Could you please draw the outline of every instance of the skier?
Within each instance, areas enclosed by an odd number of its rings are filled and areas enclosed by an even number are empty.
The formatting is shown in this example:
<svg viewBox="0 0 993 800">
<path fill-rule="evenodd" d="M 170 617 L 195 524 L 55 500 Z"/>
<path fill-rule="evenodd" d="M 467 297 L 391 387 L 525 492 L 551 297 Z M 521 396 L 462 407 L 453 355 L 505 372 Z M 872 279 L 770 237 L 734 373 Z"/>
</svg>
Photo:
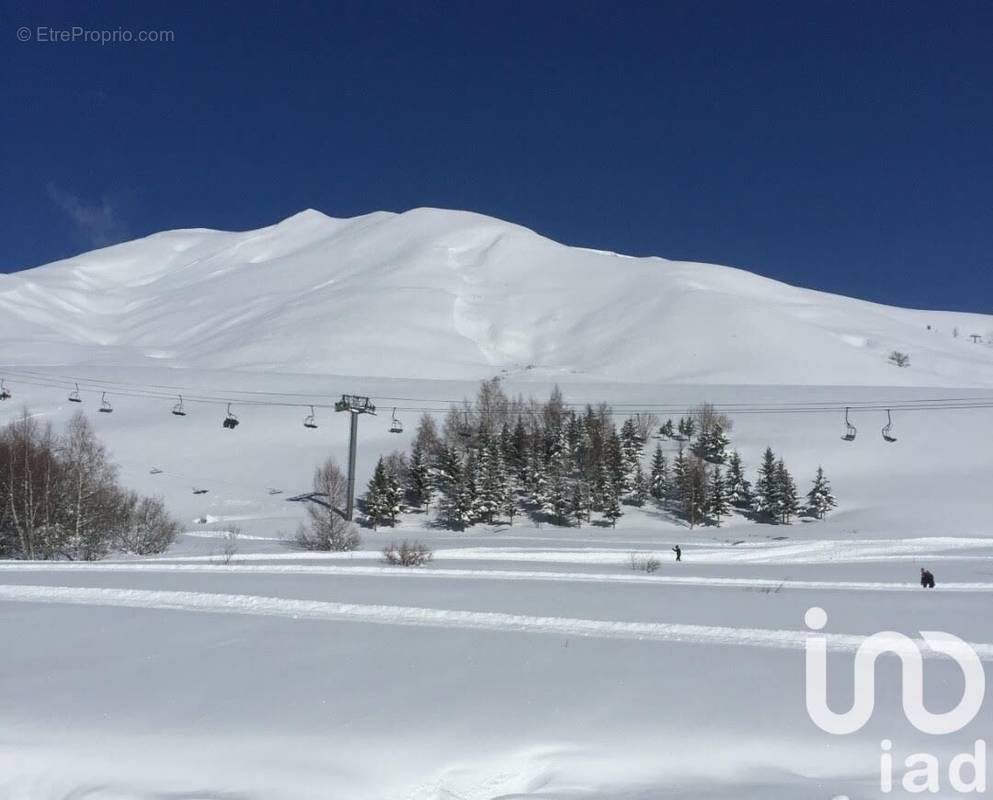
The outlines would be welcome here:
<svg viewBox="0 0 993 800">
<path fill-rule="evenodd" d="M 934 588 L 935 582 L 933 574 L 928 570 L 921 568 L 921 584 L 923 588 Z"/>
<path fill-rule="evenodd" d="M 681 561 L 681 547 L 677 544 L 671 549 L 676 555 L 676 561 L 679 562 Z"/>
</svg>

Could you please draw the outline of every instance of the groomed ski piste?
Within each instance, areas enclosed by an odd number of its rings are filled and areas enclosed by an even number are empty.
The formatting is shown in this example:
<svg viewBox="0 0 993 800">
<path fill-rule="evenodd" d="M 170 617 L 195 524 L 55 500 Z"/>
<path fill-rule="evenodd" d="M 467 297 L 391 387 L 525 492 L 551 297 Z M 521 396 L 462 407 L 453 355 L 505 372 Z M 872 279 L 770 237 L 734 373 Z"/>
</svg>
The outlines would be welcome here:
<svg viewBox="0 0 993 800">
<path fill-rule="evenodd" d="M 898 767 L 911 752 L 932 752 L 942 760 L 941 796 L 953 796 L 944 772 L 953 756 L 993 737 L 989 707 L 954 737 L 917 732 L 903 714 L 899 660 L 885 655 L 877 666 L 875 714 L 862 731 L 835 737 L 814 726 L 805 709 L 805 613 L 825 609 L 830 704 L 838 712 L 852 706 L 852 654 L 872 633 L 946 631 L 970 643 L 991 675 L 993 583 L 993 348 L 951 334 L 993 331 L 993 318 L 893 309 L 785 286 L 734 270 L 571 250 L 499 221 L 451 212 L 423 211 L 342 221 L 307 214 L 255 233 L 171 232 L 0 280 L 3 350 L 0 375 L 14 396 L 0 406 L 0 423 L 27 410 L 58 429 L 81 407 L 120 466 L 123 485 L 163 496 L 186 530 L 169 552 L 143 559 L 116 554 L 96 563 L 0 562 L 0 798 L 18 800 L 324 800 L 489 800 L 497 798 L 884 798 L 879 782 L 880 741 L 888 738 Z M 616 526 L 476 525 L 461 533 L 438 526 L 437 510 L 404 514 L 395 528 L 363 529 L 361 549 L 350 553 L 302 553 L 289 545 L 303 507 L 285 498 L 308 490 L 312 471 L 328 454 L 345 461 L 349 420 L 327 407 L 345 392 L 371 396 L 382 413 L 359 420 L 359 490 L 379 455 L 408 447 L 421 409 L 440 414 L 496 374 L 508 393 L 543 398 L 558 383 L 568 403 L 608 402 L 618 409 L 670 409 L 673 417 L 704 401 L 732 409 L 733 440 L 752 478 L 766 444 L 782 453 L 804 492 L 819 464 L 831 479 L 840 506 L 823 520 L 769 526 L 734 515 L 718 527 L 693 528 L 652 506 L 626 507 Z M 954 707 L 962 692 L 962 671 L 922 645 L 926 707 L 935 712 Z M 435 551 L 431 564 L 410 570 L 382 564 L 382 546 L 402 538 L 420 539 Z M 608 296 L 597 298 L 588 274 L 613 269 Z M 885 360 L 892 348 L 910 352 L 911 368 L 900 369 Z M 841 440 L 845 406 L 859 430 L 855 442 Z M 882 441 L 886 407 L 892 409 L 897 442 Z M 242 422 L 233 432 L 220 426 L 229 401 Z M 655 573 L 632 570 L 631 557 L 659 559 Z M 938 586 L 925 592 L 917 581 L 922 566 L 934 571 Z M 168 413 L 179 392 L 189 399 L 186 418 Z M 387 433 L 393 407 L 406 426 L 402 436 Z M 317 403 L 317 431 L 300 425 L 311 403 Z M 115 406 L 112 414 L 94 413 L 104 391 Z M 84 403 L 66 401 L 78 382 Z"/>
</svg>

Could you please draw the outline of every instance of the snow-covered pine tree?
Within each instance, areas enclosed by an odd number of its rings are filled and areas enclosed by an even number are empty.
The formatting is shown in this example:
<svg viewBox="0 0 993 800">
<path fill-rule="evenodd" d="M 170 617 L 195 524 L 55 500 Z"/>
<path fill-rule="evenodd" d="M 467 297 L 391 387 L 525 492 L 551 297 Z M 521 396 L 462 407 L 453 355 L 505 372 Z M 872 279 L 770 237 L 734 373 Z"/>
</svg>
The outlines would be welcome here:
<svg viewBox="0 0 993 800">
<path fill-rule="evenodd" d="M 688 438 L 687 429 L 687 419 L 684 417 L 680 417 L 677 426 L 677 437 L 680 441 L 684 441 Z"/>
<path fill-rule="evenodd" d="M 479 516 L 491 524 L 494 516 L 502 511 L 506 505 L 505 493 L 508 481 L 499 447 L 491 442 L 482 450 L 479 460 L 479 477 L 477 483 L 478 494 L 476 510 Z"/>
<path fill-rule="evenodd" d="M 462 477 L 463 466 L 462 459 L 457 449 L 454 446 L 442 447 L 438 461 L 438 470 L 440 474 L 442 491 L 448 494 L 448 487 Z"/>
<path fill-rule="evenodd" d="M 791 524 L 792 518 L 800 512 L 800 503 L 796 484 L 792 476 L 787 469 L 783 460 L 779 459 L 776 465 L 776 482 L 779 488 L 780 516 L 781 521 L 786 524 Z"/>
<path fill-rule="evenodd" d="M 554 473 L 549 481 L 548 504 L 559 525 L 567 525 L 571 510 L 571 499 L 570 488 L 565 478 L 560 473 Z"/>
<path fill-rule="evenodd" d="M 590 493 L 585 483 L 581 481 L 574 481 L 572 489 L 572 494 L 570 506 L 570 510 L 577 527 L 581 527 L 583 520 L 589 518 L 590 508 Z"/>
<path fill-rule="evenodd" d="M 616 527 L 616 521 L 623 515 L 623 511 L 621 507 L 620 498 L 617 488 L 614 484 L 608 481 L 605 489 L 605 493 L 602 501 L 603 505 L 602 511 L 603 517 L 610 522 L 612 527 Z"/>
<path fill-rule="evenodd" d="M 512 458 L 510 464 L 516 474 L 518 482 L 523 486 L 525 482 L 528 463 L 529 443 L 529 439 L 523 418 L 519 416 L 515 425 L 512 437 Z"/>
<path fill-rule="evenodd" d="M 638 506 L 643 506 L 650 495 L 649 483 L 640 464 L 636 464 L 630 495 L 631 502 Z"/>
<path fill-rule="evenodd" d="M 671 418 L 668 418 L 659 429 L 659 434 L 666 438 L 671 439 L 675 436 L 675 431 L 673 422 Z"/>
<path fill-rule="evenodd" d="M 837 501 L 833 494 L 830 483 L 824 475 L 822 467 L 819 465 L 811 488 L 807 495 L 808 511 L 818 519 L 824 519 L 826 513 L 837 506 Z"/>
<path fill-rule="evenodd" d="M 404 489 L 404 475 L 410 470 L 404 457 L 399 453 L 395 453 L 385 460 L 386 478 L 386 490 L 384 494 L 385 505 L 384 510 L 392 525 L 396 523 L 397 516 L 403 511 Z"/>
<path fill-rule="evenodd" d="M 683 500 L 686 485 L 687 459 L 684 449 L 681 445 L 679 450 L 672 463 L 669 498 L 681 504 Z"/>
<path fill-rule="evenodd" d="M 709 477 L 706 462 L 696 456 L 688 456 L 686 460 L 681 486 L 680 501 L 684 515 L 690 523 L 691 529 L 705 520 L 707 509 Z"/>
<path fill-rule="evenodd" d="M 472 488 L 472 483 L 466 466 L 450 464 L 448 474 L 439 505 L 441 515 L 445 520 L 448 526 L 457 530 L 463 530 L 474 521 L 474 494 Z"/>
<path fill-rule="evenodd" d="M 718 421 L 713 424 L 707 438 L 704 457 L 711 463 L 722 464 L 727 460 L 730 441 L 725 432 L 723 425 Z"/>
<path fill-rule="evenodd" d="M 434 487 L 430 469 L 423 447 L 419 441 L 415 441 L 411 456 L 408 478 L 407 492 L 411 502 L 414 506 L 422 508 L 426 511 L 434 494 Z"/>
<path fill-rule="evenodd" d="M 615 431 L 611 433 L 606 443 L 605 462 L 609 470 L 609 474 L 619 493 L 623 494 L 630 490 L 630 478 L 627 471 L 622 444 L 620 437 Z"/>
<path fill-rule="evenodd" d="M 729 501 L 733 507 L 743 510 L 751 510 L 754 502 L 750 482 L 746 479 L 740 456 L 737 451 L 732 451 L 729 460 L 729 464 L 726 479 L 726 491 Z"/>
<path fill-rule="evenodd" d="M 616 491 L 610 469 L 606 462 L 601 461 L 596 469 L 591 487 L 591 506 L 592 510 L 600 512 L 604 510 L 606 498 L 610 492 Z"/>
<path fill-rule="evenodd" d="M 771 447 L 767 447 L 763 455 L 762 463 L 759 469 L 759 475 L 756 485 L 756 507 L 758 511 L 767 517 L 770 521 L 778 522 L 782 515 L 782 509 L 780 485 L 776 472 L 776 457 Z"/>
<path fill-rule="evenodd" d="M 635 421 L 631 418 L 627 418 L 622 426 L 620 437 L 623 460 L 623 467 L 629 480 L 633 480 L 635 470 L 640 461 L 643 449 L 643 443 L 640 437 Z"/>
<path fill-rule="evenodd" d="M 501 512 L 507 519 L 510 526 L 513 527 L 514 518 L 517 513 L 517 501 L 516 492 L 512 481 L 508 476 L 503 497 L 503 505 Z"/>
<path fill-rule="evenodd" d="M 713 471 L 710 478 L 707 513 L 717 524 L 720 528 L 721 520 L 731 512 L 731 506 L 727 491 L 727 481 L 718 465 Z"/>
<path fill-rule="evenodd" d="M 661 445 L 657 445 L 652 459 L 649 483 L 649 490 L 650 494 L 657 502 L 661 502 L 668 496 L 669 490 L 669 473 L 668 464 L 662 449 Z"/>
<path fill-rule="evenodd" d="M 375 531 L 381 521 L 390 517 L 390 491 L 389 480 L 383 458 L 379 457 L 373 475 L 368 484 L 365 499 L 365 511 Z"/>
<path fill-rule="evenodd" d="M 539 518 L 542 513 L 548 510 L 548 480 L 545 473 L 544 465 L 538 455 L 533 453 L 529 459 L 527 470 L 527 484 L 526 489 L 529 500 Z"/>
</svg>

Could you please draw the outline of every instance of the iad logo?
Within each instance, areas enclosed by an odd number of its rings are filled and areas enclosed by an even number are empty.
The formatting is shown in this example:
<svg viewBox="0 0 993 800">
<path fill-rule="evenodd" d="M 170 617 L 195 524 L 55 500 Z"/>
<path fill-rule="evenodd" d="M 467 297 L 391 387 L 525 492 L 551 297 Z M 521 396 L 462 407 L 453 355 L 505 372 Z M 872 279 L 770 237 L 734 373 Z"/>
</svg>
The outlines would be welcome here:
<svg viewBox="0 0 993 800">
<path fill-rule="evenodd" d="M 975 651 L 963 640 L 951 634 L 934 631 L 921 631 L 921 637 L 930 650 L 952 657 L 962 670 L 965 678 L 964 694 L 958 705 L 950 711 L 934 714 L 925 709 L 923 698 L 923 656 L 914 640 L 899 632 L 885 631 L 868 636 L 856 651 L 854 667 L 854 700 L 852 708 L 844 713 L 834 713 L 827 705 L 827 669 L 826 665 L 827 637 L 814 635 L 808 636 L 806 644 L 806 702 L 808 713 L 813 722 L 826 732 L 837 735 L 851 734 L 862 728 L 872 716 L 875 703 L 875 662 L 881 654 L 890 653 L 897 655 L 902 661 L 902 702 L 906 717 L 919 731 L 929 734 L 945 734 L 957 732 L 970 723 L 980 711 L 985 696 L 985 673 L 981 662 Z M 819 631 L 827 624 L 827 614 L 822 608 L 814 607 L 806 611 L 805 622 L 810 630 Z"/>
<path fill-rule="evenodd" d="M 875 704 L 875 664 L 880 655 L 891 652 L 901 660 L 902 702 L 904 713 L 909 722 L 921 732 L 935 735 L 955 733 L 966 727 L 979 713 L 985 697 L 985 673 L 978 655 L 968 643 L 951 634 L 933 631 L 920 631 L 921 638 L 929 650 L 952 658 L 962 671 L 965 680 L 962 698 L 953 709 L 942 713 L 932 713 L 924 706 L 923 655 L 914 639 L 898 632 L 886 631 L 867 637 L 857 648 L 854 661 L 854 697 L 851 709 L 843 713 L 832 712 L 827 703 L 827 636 L 808 635 L 806 645 L 806 704 L 809 717 L 822 730 L 833 735 L 847 735 L 859 730 L 871 719 Z M 952 788 L 959 792 L 984 792 L 986 787 L 986 746 L 984 740 L 976 740 L 974 751 L 955 756 L 949 764 L 948 775 Z M 929 753 L 914 753 L 905 758 L 904 765 L 910 769 L 903 775 L 902 787 L 911 793 L 940 791 L 939 760 Z M 888 738 L 881 742 L 880 771 L 880 788 L 884 793 L 892 791 L 894 781 L 892 743 Z M 817 606 L 806 611 L 805 624 L 813 631 L 821 631 L 827 623 L 827 613 Z M 968 781 L 964 776 L 966 768 L 971 768 L 972 776 Z"/>
</svg>

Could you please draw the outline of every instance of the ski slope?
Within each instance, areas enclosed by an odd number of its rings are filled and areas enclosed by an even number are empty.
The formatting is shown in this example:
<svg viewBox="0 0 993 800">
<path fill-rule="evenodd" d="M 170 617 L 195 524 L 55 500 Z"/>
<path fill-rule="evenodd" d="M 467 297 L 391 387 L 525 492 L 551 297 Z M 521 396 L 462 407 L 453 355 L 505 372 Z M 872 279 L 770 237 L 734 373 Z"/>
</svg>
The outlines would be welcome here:
<svg viewBox="0 0 993 800">
<path fill-rule="evenodd" d="M 123 484 L 163 497 L 186 531 L 165 555 L 88 564 L 0 562 L 0 800 L 441 800 L 713 798 L 880 798 L 879 740 L 892 739 L 896 758 L 924 750 L 947 760 L 993 734 L 989 709 L 956 737 L 925 737 L 903 718 L 896 659 L 880 660 L 876 715 L 863 731 L 835 738 L 813 726 L 804 707 L 804 613 L 813 605 L 826 609 L 832 708 L 849 707 L 852 651 L 877 631 L 948 631 L 971 643 L 989 668 L 993 639 L 989 606 L 993 585 L 993 347 L 967 338 L 993 331 L 992 317 L 892 308 L 788 286 L 727 267 L 628 257 L 566 247 L 504 222 L 461 212 L 421 209 L 339 221 L 308 211 L 263 230 L 240 233 L 199 230 L 167 232 L 0 279 L 0 375 L 13 397 L 0 405 L 0 425 L 25 410 L 58 429 L 82 409 L 119 465 Z M 775 527 L 732 516 L 719 528 L 689 528 L 651 506 L 626 509 L 616 528 L 484 525 L 453 533 L 435 525 L 435 513 L 406 515 L 395 529 L 364 530 L 361 550 L 345 554 L 301 553 L 286 544 L 304 510 L 286 499 L 308 488 L 315 464 L 347 455 L 348 417 L 328 408 L 343 393 L 370 395 L 381 413 L 359 420 L 358 476 L 361 489 L 380 454 L 409 447 L 418 415 L 475 394 L 479 379 L 498 375 L 509 395 L 544 397 L 558 383 L 567 403 L 608 402 L 619 408 L 665 408 L 673 417 L 704 401 L 733 407 L 733 440 L 751 477 L 767 444 L 783 456 L 803 491 L 822 464 L 841 504 L 826 520 Z M 962 676 L 947 659 L 927 657 L 926 706 L 949 709 L 958 699 Z M 408 571 L 381 564 L 380 548 L 399 537 L 421 538 L 435 550 L 430 566 Z M 935 571 L 938 587 L 925 593 L 915 582 L 923 565 Z M 652 575 L 631 570 L 632 555 L 662 562 Z M 845 406 L 859 430 L 855 442 L 841 441 Z M 899 370 L 885 359 L 893 348 L 910 353 L 911 367 Z M 233 432 L 220 426 L 229 402 L 242 423 Z M 882 441 L 886 409 L 891 408 L 897 442 Z M 224 553 L 226 531 L 241 528 L 234 555 Z M 180 393 L 186 398 L 186 417 L 169 414 Z M 405 433 L 387 432 L 394 406 Z M 302 427 L 313 403 L 319 429 Z M 105 391 L 114 413 L 95 412 Z M 83 403 L 67 402 L 77 382 Z"/>
<path fill-rule="evenodd" d="M 37 364 L 80 363 L 138 366 L 157 363 L 173 367 L 409 378 L 480 379 L 496 374 L 536 373 L 542 377 L 661 383 L 992 387 L 993 377 L 993 316 L 933 311 L 911 311 L 798 288 L 729 267 L 624 256 L 561 245 L 519 226 L 472 213 L 422 208 L 399 214 L 379 212 L 352 219 L 332 219 L 310 209 L 265 229 L 238 233 L 204 230 L 169 231 L 0 278 L 0 336 L 8 359 Z M 886 362 L 893 349 L 910 353 L 911 367 L 902 370 Z M 987 343 L 973 344 L 970 334 L 982 335 Z"/>
</svg>

